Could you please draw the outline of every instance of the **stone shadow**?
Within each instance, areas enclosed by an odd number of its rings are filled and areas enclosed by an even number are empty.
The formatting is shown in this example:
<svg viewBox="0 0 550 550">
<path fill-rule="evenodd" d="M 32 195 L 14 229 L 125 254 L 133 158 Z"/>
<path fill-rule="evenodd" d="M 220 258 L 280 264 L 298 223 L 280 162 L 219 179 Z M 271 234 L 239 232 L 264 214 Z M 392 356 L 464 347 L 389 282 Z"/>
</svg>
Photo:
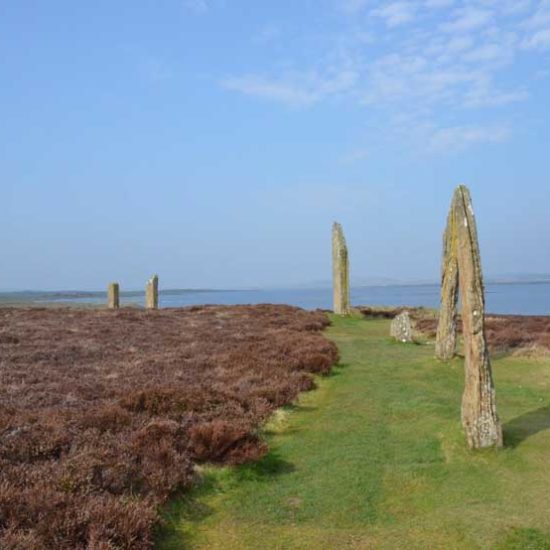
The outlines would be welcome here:
<svg viewBox="0 0 550 550">
<path fill-rule="evenodd" d="M 547 405 L 538 409 L 530 411 L 522 415 L 517 417 L 503 425 L 503 432 L 505 445 L 509 447 L 516 447 L 530 437 L 540 432 L 550 429 L 550 406 Z"/>
<path fill-rule="evenodd" d="M 267 481 L 285 474 L 293 473 L 296 469 L 293 464 L 283 459 L 276 450 L 272 450 L 264 457 L 256 462 L 239 466 L 235 468 L 235 477 L 240 481 L 244 480 Z"/>
</svg>

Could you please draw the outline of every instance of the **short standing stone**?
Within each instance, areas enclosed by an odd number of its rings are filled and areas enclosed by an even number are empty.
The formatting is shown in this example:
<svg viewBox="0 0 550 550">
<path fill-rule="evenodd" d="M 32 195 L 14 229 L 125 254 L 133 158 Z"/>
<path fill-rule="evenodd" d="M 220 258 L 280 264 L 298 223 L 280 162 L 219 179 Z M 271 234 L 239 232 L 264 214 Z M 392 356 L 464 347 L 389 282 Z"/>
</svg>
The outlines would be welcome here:
<svg viewBox="0 0 550 550">
<path fill-rule="evenodd" d="M 158 276 L 154 275 L 151 279 L 148 280 L 146 286 L 145 307 L 148 309 L 158 309 Z"/>
<path fill-rule="evenodd" d="M 348 250 L 341 224 L 335 222 L 333 225 L 332 234 L 333 272 L 333 310 L 335 314 L 342 315 L 350 315 L 350 295 L 349 272 L 349 259 Z"/>
<path fill-rule="evenodd" d="M 119 284 L 115 282 L 111 282 L 108 287 L 108 308 L 113 309 L 119 309 Z"/>
<path fill-rule="evenodd" d="M 413 330 L 411 318 L 409 312 L 405 311 L 394 318 L 391 324 L 391 336 L 397 340 L 404 343 L 408 343 L 413 342 Z"/>
</svg>

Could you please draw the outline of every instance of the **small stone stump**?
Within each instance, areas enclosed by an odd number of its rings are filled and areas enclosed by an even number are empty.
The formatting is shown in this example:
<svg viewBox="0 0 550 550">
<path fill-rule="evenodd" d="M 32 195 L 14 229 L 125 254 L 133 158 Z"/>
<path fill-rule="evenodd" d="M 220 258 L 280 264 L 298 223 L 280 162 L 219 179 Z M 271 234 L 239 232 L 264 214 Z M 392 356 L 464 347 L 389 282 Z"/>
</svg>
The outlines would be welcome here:
<svg viewBox="0 0 550 550">
<path fill-rule="evenodd" d="M 394 318 L 391 324 L 390 335 L 398 341 L 404 343 L 411 343 L 414 341 L 413 336 L 413 330 L 412 321 L 409 312 L 405 311 Z"/>
</svg>

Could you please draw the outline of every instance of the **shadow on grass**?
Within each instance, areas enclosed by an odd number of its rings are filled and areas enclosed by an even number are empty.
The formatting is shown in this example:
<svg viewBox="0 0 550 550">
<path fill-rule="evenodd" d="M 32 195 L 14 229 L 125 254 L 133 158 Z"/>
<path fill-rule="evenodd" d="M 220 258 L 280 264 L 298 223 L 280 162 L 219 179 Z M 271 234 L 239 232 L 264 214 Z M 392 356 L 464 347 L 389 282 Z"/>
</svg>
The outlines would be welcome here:
<svg viewBox="0 0 550 550">
<path fill-rule="evenodd" d="M 410 348 L 418 346 L 426 346 L 426 340 L 413 339 L 412 341 L 407 341 L 403 342 L 392 337 L 386 337 L 386 343 L 391 346 L 401 347 L 404 348 L 408 347 Z"/>
<path fill-rule="evenodd" d="M 337 370 L 344 369 L 345 369 L 351 366 L 349 363 L 337 363 L 333 368 Z"/>
<path fill-rule="evenodd" d="M 205 473 L 193 489 L 175 495 L 164 509 L 162 526 L 158 528 L 155 534 L 155 548 L 162 550 L 174 550 L 187 547 L 192 543 L 197 525 L 204 521 L 216 511 L 206 501 L 214 495 L 224 493 L 236 484 L 243 482 L 259 483 L 272 481 L 278 477 L 295 471 L 295 466 L 282 458 L 276 450 L 272 450 L 264 457 L 256 462 L 227 468 L 213 469 Z"/>
<path fill-rule="evenodd" d="M 331 371 L 323 376 L 325 378 L 332 378 L 340 376 L 343 374 L 339 369 L 333 368 Z"/>
<path fill-rule="evenodd" d="M 215 480 L 215 476 L 206 475 L 196 487 L 187 493 L 183 492 L 174 495 L 170 501 L 163 509 L 161 523 L 156 527 L 154 535 L 155 547 L 164 550 L 174 550 L 188 546 L 192 538 L 192 526 L 202 522 L 215 512 L 212 507 L 202 502 L 202 498 L 219 490 L 219 483 Z"/>
<path fill-rule="evenodd" d="M 307 413 L 316 411 L 319 408 L 317 407 L 306 405 L 302 405 L 299 403 L 293 403 L 285 405 L 281 408 L 281 409 L 286 412 L 290 412 L 295 413 L 293 412 Z"/>
<path fill-rule="evenodd" d="M 256 481 L 268 481 L 285 474 L 291 473 L 295 471 L 295 466 L 291 463 L 285 460 L 273 449 L 267 455 L 257 462 L 239 466 L 234 469 L 234 476 L 236 480 L 241 481 L 249 480 Z"/>
<path fill-rule="evenodd" d="M 503 427 L 505 445 L 511 447 L 517 446 L 531 436 L 535 435 L 540 432 L 550 429 L 550 406 L 545 406 L 524 414 L 506 423 Z"/>
<path fill-rule="evenodd" d="M 504 533 L 503 539 L 494 546 L 495 550 L 550 550 L 550 536 L 546 533 L 537 529 L 529 528 L 514 528 Z"/>
</svg>

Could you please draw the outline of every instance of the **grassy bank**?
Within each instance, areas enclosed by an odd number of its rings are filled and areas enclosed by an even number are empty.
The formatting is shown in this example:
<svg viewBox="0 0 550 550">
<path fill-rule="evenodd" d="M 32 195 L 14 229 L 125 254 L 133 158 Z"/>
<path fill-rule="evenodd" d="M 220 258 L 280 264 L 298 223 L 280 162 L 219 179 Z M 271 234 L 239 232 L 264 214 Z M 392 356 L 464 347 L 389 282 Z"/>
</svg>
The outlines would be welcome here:
<svg viewBox="0 0 550 550">
<path fill-rule="evenodd" d="M 550 548 L 550 470 L 547 465 L 550 454 L 550 360 L 503 357 L 494 361 L 498 405 L 505 429 L 506 449 L 472 454 L 465 447 L 459 420 L 463 373 L 460 358 L 445 366 L 433 360 L 433 347 L 425 345 L 401 345 L 388 340 L 389 322 L 385 320 L 337 319 L 327 333 L 341 348 L 342 363 L 329 378 L 321 380 L 319 390 L 302 396 L 298 405 L 280 413 L 267 431 L 272 452 L 258 464 L 233 468 L 207 468 L 204 473 L 205 482 L 194 494 L 174 503 L 168 513 L 169 526 L 158 543 L 161 549 L 197 548 Z"/>
</svg>

